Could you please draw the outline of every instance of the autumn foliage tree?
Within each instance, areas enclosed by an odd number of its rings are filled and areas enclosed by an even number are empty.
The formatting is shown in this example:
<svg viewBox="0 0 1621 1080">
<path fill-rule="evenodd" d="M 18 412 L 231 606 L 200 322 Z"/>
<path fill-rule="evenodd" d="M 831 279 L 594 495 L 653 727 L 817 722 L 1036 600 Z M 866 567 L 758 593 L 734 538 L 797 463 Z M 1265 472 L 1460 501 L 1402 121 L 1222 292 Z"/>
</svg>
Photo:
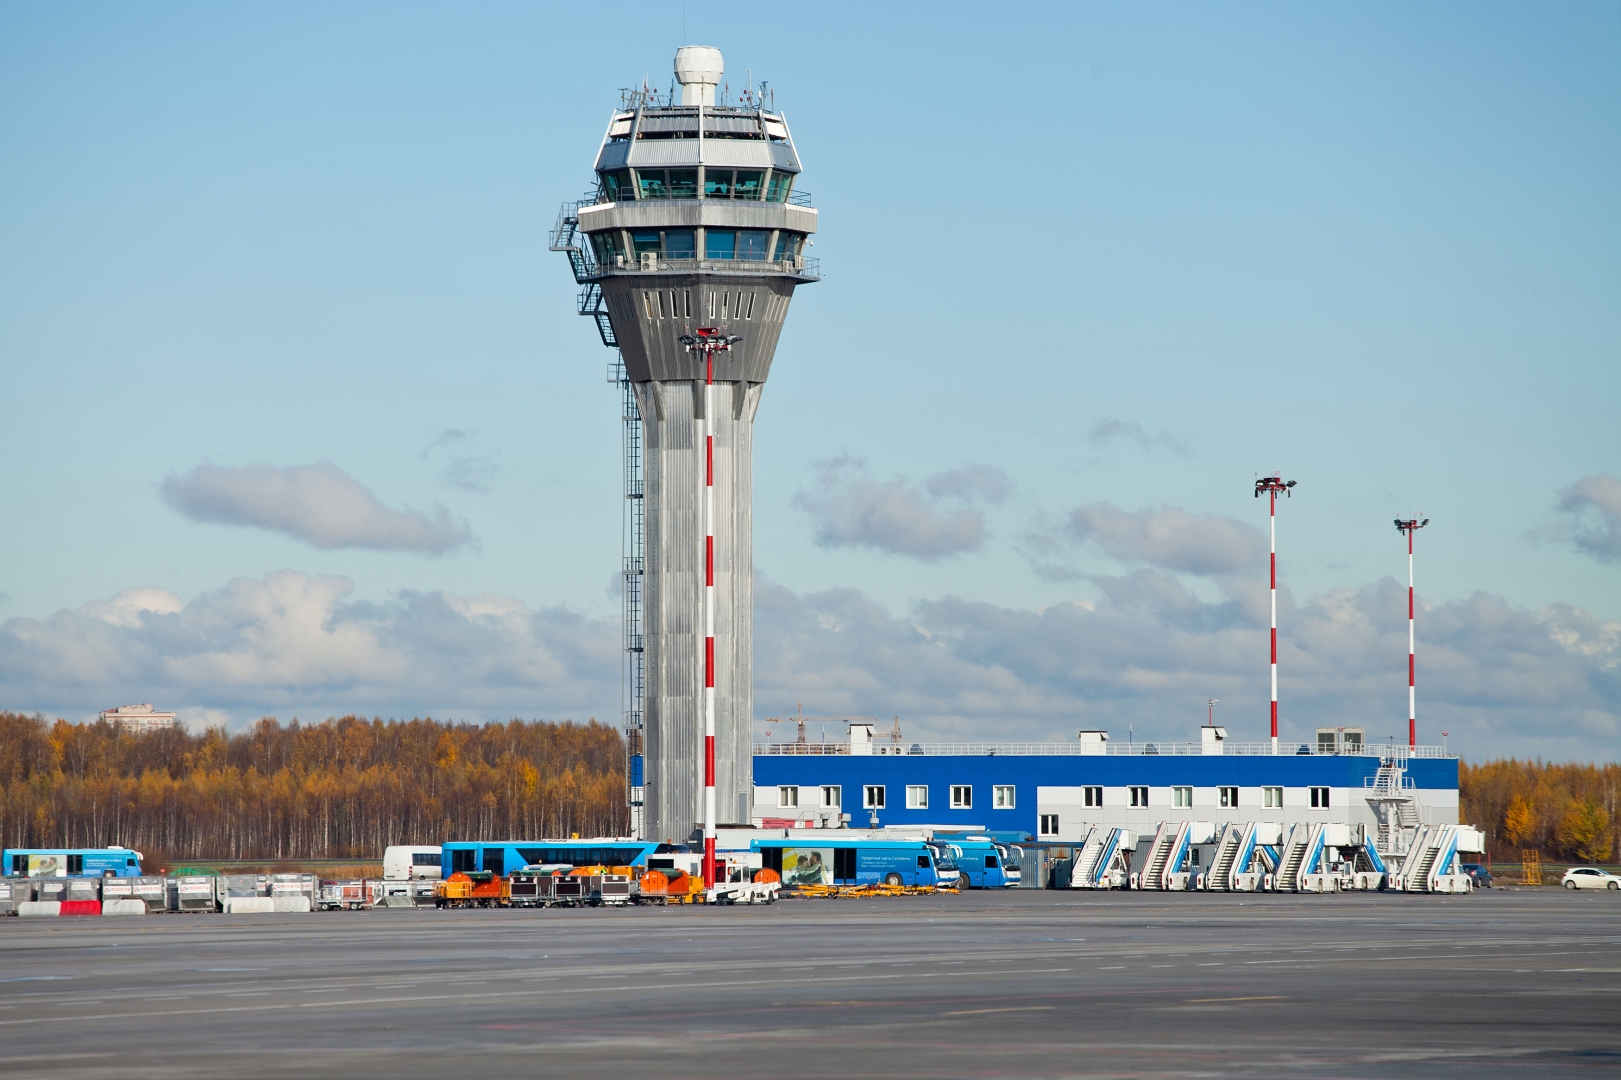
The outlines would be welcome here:
<svg viewBox="0 0 1621 1080">
<path fill-rule="evenodd" d="M 234 737 L 217 728 L 195 735 L 179 729 L 136 735 L 106 722 L 80 724 L 0 712 L 0 842 L 5 846 L 130 846 L 152 857 L 238 859 L 377 858 L 388 844 L 618 834 L 626 828 L 622 738 L 607 725 L 519 721 L 481 725 L 449 724 L 426 719 L 383 721 L 348 716 L 308 725 L 264 719 Z"/>
<path fill-rule="evenodd" d="M 1522 848 L 1538 848 L 1545 856 L 1589 863 L 1615 861 L 1617 851 L 1617 798 L 1621 788 L 1621 764 L 1588 765 L 1556 764 L 1508 759 L 1474 765 L 1460 763 L 1460 819 L 1485 828 L 1496 856 L 1517 859 Z"/>
</svg>

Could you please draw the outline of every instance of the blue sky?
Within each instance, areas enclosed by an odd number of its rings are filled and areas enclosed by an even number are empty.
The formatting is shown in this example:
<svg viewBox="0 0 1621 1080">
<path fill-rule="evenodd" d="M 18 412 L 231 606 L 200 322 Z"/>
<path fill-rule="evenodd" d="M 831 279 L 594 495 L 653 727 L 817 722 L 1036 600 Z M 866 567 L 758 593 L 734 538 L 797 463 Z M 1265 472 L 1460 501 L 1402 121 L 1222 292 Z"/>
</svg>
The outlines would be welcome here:
<svg viewBox="0 0 1621 1080">
<path fill-rule="evenodd" d="M 823 225 L 815 246 L 827 279 L 797 294 L 756 428 L 756 567 L 762 576 L 757 713 L 899 714 L 921 734 L 1071 738 L 1078 719 L 1180 737 L 1216 695 L 1236 738 L 1263 735 L 1267 672 L 1256 472 L 1278 469 L 1301 485 L 1279 512 L 1284 621 L 1283 713 L 1288 731 L 1343 717 L 1404 728 L 1405 629 L 1386 594 L 1406 568 L 1393 517 L 1421 511 L 1420 723 L 1451 726 L 1471 752 L 1614 758 L 1621 747 L 1621 221 L 1621 8 L 1453 5 L 1104 7 L 812 6 L 734 16 L 691 4 L 684 36 L 722 48 L 732 87 L 768 78 L 793 128 Z M 0 390 L 5 401 L 0 692 L 6 706 L 79 717 L 124 700 L 156 700 L 199 721 L 242 723 L 261 715 L 612 716 L 617 710 L 618 408 L 564 261 L 545 247 L 559 202 L 580 194 L 617 89 L 647 79 L 663 89 L 683 34 L 680 5 L 620 5 L 609 50 L 587 35 L 580 8 L 514 4 L 17 5 L 0 15 Z M 227 488 L 249 468 L 307 493 L 301 510 L 248 527 Z"/>
</svg>

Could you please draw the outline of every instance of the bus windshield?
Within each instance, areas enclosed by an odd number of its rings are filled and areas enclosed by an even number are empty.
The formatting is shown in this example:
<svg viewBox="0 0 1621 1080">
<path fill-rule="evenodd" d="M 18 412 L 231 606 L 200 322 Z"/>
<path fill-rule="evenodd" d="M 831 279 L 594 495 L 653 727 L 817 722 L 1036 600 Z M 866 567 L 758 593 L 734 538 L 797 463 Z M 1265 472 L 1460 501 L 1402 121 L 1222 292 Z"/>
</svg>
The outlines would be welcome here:
<svg viewBox="0 0 1621 1080">
<path fill-rule="evenodd" d="M 1017 849 L 1002 845 L 997 845 L 997 850 L 1000 856 L 1004 868 L 1010 870 L 1020 870 Z"/>
<path fill-rule="evenodd" d="M 932 843 L 928 845 L 933 854 L 936 868 L 940 870 L 954 870 L 958 868 L 949 846 L 937 843 Z"/>
</svg>

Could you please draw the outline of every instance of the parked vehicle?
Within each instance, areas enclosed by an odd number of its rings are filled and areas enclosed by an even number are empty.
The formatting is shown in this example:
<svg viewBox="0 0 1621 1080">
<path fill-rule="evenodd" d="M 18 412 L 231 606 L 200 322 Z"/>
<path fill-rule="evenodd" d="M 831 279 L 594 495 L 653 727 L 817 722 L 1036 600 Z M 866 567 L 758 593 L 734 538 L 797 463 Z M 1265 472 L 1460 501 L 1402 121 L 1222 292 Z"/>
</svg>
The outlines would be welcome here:
<svg viewBox="0 0 1621 1080">
<path fill-rule="evenodd" d="M 875 885 L 954 887 L 960 876 L 947 844 L 918 841 L 820 838 L 752 840 L 751 848 L 761 854 L 763 866 L 779 875 L 783 887 Z"/>
<path fill-rule="evenodd" d="M 1607 889 L 1613 891 L 1621 891 L 1621 878 L 1606 871 L 1593 867 L 1578 867 L 1565 871 L 1561 883 L 1566 889 Z"/>
<path fill-rule="evenodd" d="M 46 878 L 71 877 L 141 877 L 141 853 L 124 847 L 110 846 L 105 848 L 71 849 L 7 849 L 0 853 L 0 864 L 6 876 Z"/>
<path fill-rule="evenodd" d="M 442 879 L 442 849 L 439 845 L 408 846 L 387 846 L 384 855 L 383 880 L 438 880 Z"/>
<path fill-rule="evenodd" d="M 1466 863 L 1460 868 L 1472 879 L 1474 888 L 1492 888 L 1494 877 L 1487 868 L 1479 864 Z"/>
<path fill-rule="evenodd" d="M 961 872 L 963 886 L 974 888 L 1000 888 L 1017 886 L 1021 880 L 1020 862 L 1015 851 L 1006 845 L 996 843 L 987 835 L 948 840 L 956 864 Z"/>
</svg>

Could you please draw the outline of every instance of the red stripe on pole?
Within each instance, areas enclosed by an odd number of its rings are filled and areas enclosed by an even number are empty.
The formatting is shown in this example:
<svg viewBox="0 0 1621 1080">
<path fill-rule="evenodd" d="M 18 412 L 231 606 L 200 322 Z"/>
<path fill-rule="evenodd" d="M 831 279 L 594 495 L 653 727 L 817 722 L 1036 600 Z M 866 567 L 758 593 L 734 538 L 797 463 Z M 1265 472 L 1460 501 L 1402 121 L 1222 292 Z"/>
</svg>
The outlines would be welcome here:
<svg viewBox="0 0 1621 1080">
<path fill-rule="evenodd" d="M 1414 592 L 1413 587 L 1410 585 L 1409 594 L 1409 616 L 1410 622 L 1413 621 L 1415 615 Z"/>
<path fill-rule="evenodd" d="M 1416 721 L 1411 719 L 1410 720 L 1409 743 L 1410 747 L 1416 747 Z"/>
<path fill-rule="evenodd" d="M 703 869 L 706 888 L 713 888 L 715 883 L 717 866 L 716 861 L 716 838 L 711 836 L 704 839 L 704 858 Z"/>
<path fill-rule="evenodd" d="M 706 586 L 714 586 L 714 539 L 713 535 L 707 535 L 705 539 L 706 541 Z"/>
<path fill-rule="evenodd" d="M 1271 630 L 1271 663 L 1275 666 L 1277 663 L 1277 630 L 1274 626 Z"/>
<path fill-rule="evenodd" d="M 713 435 L 706 435 L 706 486 L 713 487 Z"/>
<path fill-rule="evenodd" d="M 1409 678 L 1410 688 L 1415 687 L 1415 667 L 1414 654 L 1410 652 L 1409 661 Z"/>
<path fill-rule="evenodd" d="M 715 641 L 713 637 L 706 637 L 705 642 L 705 686 L 712 689 L 715 685 Z"/>
<path fill-rule="evenodd" d="M 715 737 L 711 735 L 705 737 L 705 787 L 715 787 Z"/>
<path fill-rule="evenodd" d="M 1277 701 L 1271 702 L 1271 738 L 1277 738 Z"/>
<path fill-rule="evenodd" d="M 1270 554 L 1270 585 L 1271 589 L 1276 590 L 1276 552 Z"/>
</svg>

